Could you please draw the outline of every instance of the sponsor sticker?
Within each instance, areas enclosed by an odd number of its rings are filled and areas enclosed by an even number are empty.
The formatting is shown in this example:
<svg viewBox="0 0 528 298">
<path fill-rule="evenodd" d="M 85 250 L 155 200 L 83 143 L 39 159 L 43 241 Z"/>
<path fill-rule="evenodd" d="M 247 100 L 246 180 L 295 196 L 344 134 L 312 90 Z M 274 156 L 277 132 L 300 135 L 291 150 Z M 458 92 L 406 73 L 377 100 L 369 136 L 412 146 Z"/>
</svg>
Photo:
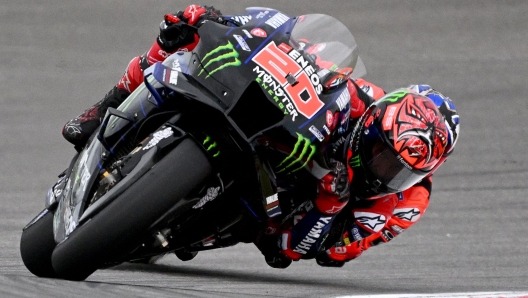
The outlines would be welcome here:
<svg viewBox="0 0 528 298">
<path fill-rule="evenodd" d="M 350 93 L 347 91 L 349 90 L 344 90 L 340 95 L 336 101 L 341 111 L 345 109 L 350 103 Z"/>
<path fill-rule="evenodd" d="M 289 17 L 279 12 L 275 14 L 275 15 L 265 22 L 268 25 L 276 29 L 288 21 Z"/>
<path fill-rule="evenodd" d="M 310 125 L 309 131 L 312 132 L 312 133 L 318 140 L 322 142 L 323 140 L 324 142 L 324 137 L 322 133 L 313 125 L 311 127 Z"/>
<path fill-rule="evenodd" d="M 234 37 L 237 41 L 241 48 L 245 51 L 251 51 L 250 47 L 248 45 L 242 36 L 238 35 L 235 34 Z"/>
<path fill-rule="evenodd" d="M 171 71 L 170 73 L 169 82 L 170 84 L 177 85 L 178 76 L 178 72 L 176 71 Z"/>
<path fill-rule="evenodd" d="M 324 130 L 327 134 L 328 135 L 332 134 L 331 133 L 330 129 L 325 125 L 323 125 L 323 128 Z"/>
<path fill-rule="evenodd" d="M 252 18 L 252 16 L 251 15 L 247 15 L 245 16 L 235 16 L 231 17 L 231 19 L 243 25 L 249 22 Z"/>
<path fill-rule="evenodd" d="M 328 127 L 332 127 L 333 122 L 334 118 L 334 116 L 332 112 L 333 111 L 327 110 L 326 113 L 326 124 Z"/>
<path fill-rule="evenodd" d="M 287 173 L 292 173 L 297 171 L 305 167 L 316 153 L 316 146 L 311 143 L 310 139 L 303 137 L 301 134 L 297 133 L 298 138 L 293 150 L 277 167 L 277 173 L 288 171 Z M 299 166 L 295 166 L 300 164 L 298 163 L 303 163 Z"/>
<path fill-rule="evenodd" d="M 240 66 L 241 62 L 238 58 L 239 54 L 234 47 L 232 43 L 228 41 L 227 45 L 221 45 L 210 51 L 202 58 L 203 69 L 199 72 L 198 76 L 202 75 L 206 70 L 208 73 L 206 79 L 208 78 L 216 72 L 221 70 L 227 67 L 233 67 Z"/>
<path fill-rule="evenodd" d="M 155 133 L 154 133 L 152 137 L 146 146 L 144 146 L 142 150 L 147 150 L 153 147 L 157 144 L 163 139 L 165 139 L 173 135 L 173 130 L 169 127 L 166 128 Z"/>
<path fill-rule="evenodd" d="M 254 36 L 255 36 L 263 38 L 267 37 L 267 33 L 262 29 L 260 28 L 255 28 L 251 30 L 251 34 Z"/>
<path fill-rule="evenodd" d="M 310 63 L 297 50 L 291 50 L 288 54 L 282 50 L 272 41 L 252 58 L 252 61 L 256 63 L 259 67 L 255 68 L 253 72 L 258 72 L 260 77 L 266 74 L 270 75 L 278 85 L 274 87 L 274 90 L 280 88 L 284 92 L 294 105 L 297 112 L 309 119 L 315 116 L 318 111 L 323 108 L 324 104 L 318 96 L 322 91 L 322 85 L 320 84 L 319 77 Z M 289 79 L 293 78 L 295 82 L 293 85 Z M 264 71 L 261 75 L 261 67 Z"/>
<path fill-rule="evenodd" d="M 405 231 L 404 230 L 402 227 L 401 227 L 397 225 L 393 225 L 389 227 L 394 231 L 394 232 L 399 234 Z"/>
<path fill-rule="evenodd" d="M 258 19 L 262 18 L 268 14 L 269 14 L 269 11 L 264 11 L 260 12 L 258 15 L 257 13 L 256 19 Z"/>
<path fill-rule="evenodd" d="M 207 193 L 201 198 L 197 204 L 196 204 L 191 208 L 196 209 L 200 208 L 203 206 L 208 202 L 209 202 L 215 199 L 220 193 L 220 187 L 211 187 L 207 189 Z"/>
<path fill-rule="evenodd" d="M 294 251 L 301 254 L 306 254 L 317 241 L 320 238 L 324 228 L 332 221 L 332 217 L 321 217 L 317 222 L 310 230 L 308 234 L 305 237 L 293 250 Z"/>
<path fill-rule="evenodd" d="M 183 71 L 181 69 L 181 67 L 178 59 L 175 59 L 172 64 L 172 69 L 179 72 Z"/>
<path fill-rule="evenodd" d="M 253 38 L 253 37 L 248 30 L 244 29 L 242 31 L 244 32 L 248 39 L 249 37 L 250 39 Z"/>
</svg>

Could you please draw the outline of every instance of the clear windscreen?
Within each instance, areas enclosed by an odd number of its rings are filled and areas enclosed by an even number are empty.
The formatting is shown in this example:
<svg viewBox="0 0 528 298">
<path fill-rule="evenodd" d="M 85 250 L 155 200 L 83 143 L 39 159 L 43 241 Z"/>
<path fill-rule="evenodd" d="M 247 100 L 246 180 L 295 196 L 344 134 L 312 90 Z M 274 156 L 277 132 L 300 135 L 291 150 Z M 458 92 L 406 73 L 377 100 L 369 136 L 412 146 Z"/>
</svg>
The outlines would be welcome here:
<svg viewBox="0 0 528 298">
<path fill-rule="evenodd" d="M 297 50 L 308 50 L 307 47 L 310 47 L 309 52 L 318 56 L 329 65 L 333 65 L 338 68 L 353 68 L 352 77 L 358 78 L 363 76 L 367 73 L 365 67 L 358 55 L 358 47 L 354 37 L 348 28 L 338 20 L 330 16 L 322 14 L 309 14 L 300 16 L 292 31 L 291 36 L 290 45 Z"/>
</svg>

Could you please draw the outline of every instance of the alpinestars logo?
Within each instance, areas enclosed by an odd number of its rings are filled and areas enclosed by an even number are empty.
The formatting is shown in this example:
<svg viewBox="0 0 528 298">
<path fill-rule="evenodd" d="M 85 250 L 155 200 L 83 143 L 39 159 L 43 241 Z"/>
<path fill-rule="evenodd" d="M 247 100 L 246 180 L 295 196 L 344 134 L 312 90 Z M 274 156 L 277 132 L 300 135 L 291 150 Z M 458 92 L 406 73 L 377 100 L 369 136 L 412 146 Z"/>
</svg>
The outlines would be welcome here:
<svg viewBox="0 0 528 298">
<path fill-rule="evenodd" d="M 413 222 L 417 222 L 420 217 L 420 212 L 418 208 L 402 208 L 400 209 L 395 209 L 393 213 L 396 217 Z"/>
<path fill-rule="evenodd" d="M 242 62 L 238 59 L 239 55 L 232 43 L 228 41 L 227 45 L 220 46 L 209 52 L 203 57 L 202 62 L 203 68 L 198 75 L 199 77 L 204 71 L 208 73 L 206 79 L 212 75 L 216 72 L 221 70 L 227 67 L 234 66 L 240 66 Z M 215 67 L 212 67 L 214 63 Z"/>
<path fill-rule="evenodd" d="M 303 137 L 301 134 L 297 133 L 298 138 L 296 143 L 290 155 L 285 158 L 277 167 L 277 173 L 280 173 L 290 169 L 296 164 L 303 161 L 306 157 L 306 159 L 302 165 L 288 172 L 290 174 L 299 170 L 306 166 L 312 158 L 316 151 L 316 146 L 311 143 L 310 139 Z M 299 155 L 296 157 L 297 153 Z"/>
<path fill-rule="evenodd" d="M 119 82 L 118 85 L 122 86 L 129 92 L 131 92 L 130 87 L 131 82 L 128 76 L 128 71 Z"/>
<path fill-rule="evenodd" d="M 374 213 L 366 212 L 354 212 L 354 216 L 355 216 L 357 222 L 362 226 L 375 232 L 377 232 L 381 230 L 385 224 L 386 220 L 386 217 L 382 215 Z"/>
</svg>

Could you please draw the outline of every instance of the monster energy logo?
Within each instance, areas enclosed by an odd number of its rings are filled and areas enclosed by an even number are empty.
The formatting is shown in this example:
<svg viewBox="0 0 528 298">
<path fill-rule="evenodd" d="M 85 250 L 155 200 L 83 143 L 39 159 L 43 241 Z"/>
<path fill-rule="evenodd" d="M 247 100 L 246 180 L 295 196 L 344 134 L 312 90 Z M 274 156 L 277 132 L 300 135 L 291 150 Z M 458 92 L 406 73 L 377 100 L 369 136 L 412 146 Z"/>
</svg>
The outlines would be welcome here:
<svg viewBox="0 0 528 298">
<path fill-rule="evenodd" d="M 352 168 L 356 168 L 360 166 L 361 162 L 360 157 L 359 155 L 357 155 L 353 156 L 350 160 L 349 163 Z"/>
<path fill-rule="evenodd" d="M 202 60 L 203 68 L 198 75 L 199 76 L 203 73 L 206 68 L 210 66 L 214 63 L 220 63 L 217 67 L 207 72 L 209 73 L 205 78 L 209 77 L 216 72 L 230 66 L 237 66 L 241 65 L 241 61 L 238 59 L 239 55 L 232 44 L 228 41 L 227 45 L 220 46 L 209 52 L 204 56 Z M 231 60 L 229 61 L 223 61 L 225 60 Z"/>
<path fill-rule="evenodd" d="M 301 169 L 306 166 L 316 152 L 316 146 L 311 144 L 311 141 L 307 138 L 303 137 L 301 134 L 297 133 L 298 138 L 296 144 L 295 144 L 292 152 L 278 165 L 278 169 L 277 173 L 283 172 L 289 169 L 297 163 L 302 161 L 306 156 L 306 159 L 302 165 L 290 171 L 288 174 L 292 173 Z M 300 149 L 302 145 L 302 149 L 298 157 L 294 159 Z"/>
<path fill-rule="evenodd" d="M 390 93 L 378 100 L 379 101 L 386 101 L 394 103 L 405 95 L 410 93 L 410 92 L 405 90 L 401 90 L 399 91 Z"/>
<path fill-rule="evenodd" d="M 216 157 L 220 155 L 220 151 L 217 147 L 218 145 L 215 141 L 214 142 L 210 136 L 206 136 L 205 140 L 203 141 L 203 145 L 207 152 L 211 154 L 212 154 L 213 157 Z"/>
</svg>

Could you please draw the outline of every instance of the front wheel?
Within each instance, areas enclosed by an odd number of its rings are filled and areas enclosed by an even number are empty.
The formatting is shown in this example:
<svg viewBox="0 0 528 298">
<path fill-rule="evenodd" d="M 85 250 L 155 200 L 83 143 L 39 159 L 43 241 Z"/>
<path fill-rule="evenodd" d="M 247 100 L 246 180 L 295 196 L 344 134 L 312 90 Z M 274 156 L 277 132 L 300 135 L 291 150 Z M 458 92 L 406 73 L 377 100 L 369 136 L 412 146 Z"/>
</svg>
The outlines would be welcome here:
<svg viewBox="0 0 528 298">
<path fill-rule="evenodd" d="M 57 273 L 53 269 L 51 260 L 53 251 L 56 245 L 54 238 L 53 227 L 53 213 L 47 210 L 45 210 L 37 216 L 38 217 L 23 230 L 20 242 L 20 249 L 21 257 L 26 267 L 30 272 L 39 277 L 44 277 L 53 278 L 57 277 Z"/>
<path fill-rule="evenodd" d="M 187 138 L 163 158 L 142 177 L 99 213 L 71 233 L 68 237 L 55 248 L 52 257 L 53 268 L 61 278 L 72 280 L 84 280 L 106 262 L 110 262 L 124 256 L 140 245 L 140 241 L 150 233 L 149 228 L 172 207 L 207 178 L 213 170 L 203 150 L 191 139 Z"/>
</svg>

